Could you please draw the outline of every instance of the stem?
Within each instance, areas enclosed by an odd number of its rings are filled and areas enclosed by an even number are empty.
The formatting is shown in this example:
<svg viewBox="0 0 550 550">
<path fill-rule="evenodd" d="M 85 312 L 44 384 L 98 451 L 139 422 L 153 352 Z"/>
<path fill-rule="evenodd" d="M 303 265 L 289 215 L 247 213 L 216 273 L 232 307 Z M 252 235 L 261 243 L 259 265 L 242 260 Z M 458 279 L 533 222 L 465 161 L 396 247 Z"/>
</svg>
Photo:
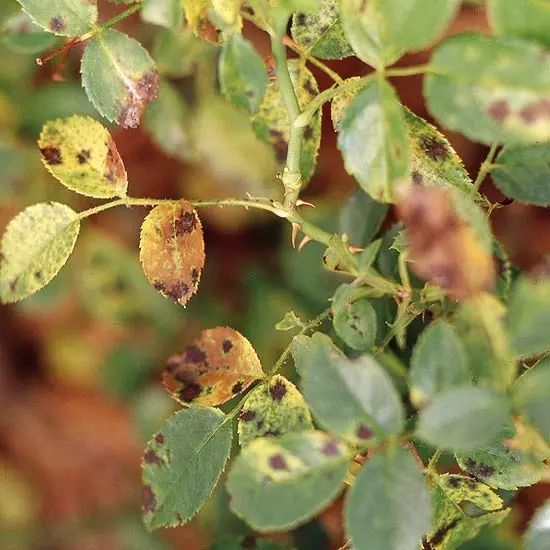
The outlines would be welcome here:
<svg viewBox="0 0 550 550">
<path fill-rule="evenodd" d="M 476 190 L 479 190 L 480 187 L 488 173 L 491 171 L 493 165 L 493 161 L 497 151 L 498 147 L 498 143 L 492 143 L 486 158 L 482 163 L 479 171 L 473 185 Z"/>
<path fill-rule="evenodd" d="M 428 63 L 424 65 L 420 65 L 408 67 L 398 67 L 391 69 L 385 70 L 385 76 L 389 78 L 392 77 L 403 77 L 416 75 L 431 72 L 431 67 Z"/>
<path fill-rule="evenodd" d="M 41 66 L 61 54 L 67 51 L 76 45 L 88 40 L 103 30 L 111 27 L 117 24 L 121 21 L 134 14 L 142 8 L 142 3 L 140 2 L 133 5 L 101 24 L 93 28 L 88 32 L 78 37 L 74 37 L 65 42 L 62 46 L 42 57 L 36 59 L 36 63 Z"/>
<path fill-rule="evenodd" d="M 435 471 L 438 462 L 442 454 L 442 449 L 438 448 L 434 453 L 430 459 L 427 465 L 427 470 L 431 471 Z"/>
<path fill-rule="evenodd" d="M 285 362 L 291 352 L 292 347 L 292 342 L 296 336 L 304 334 L 321 324 L 326 318 L 328 318 L 331 312 L 331 308 L 328 308 L 319 315 L 305 325 L 293 338 L 278 359 L 269 373 L 269 377 L 273 376 L 281 369 Z"/>
</svg>

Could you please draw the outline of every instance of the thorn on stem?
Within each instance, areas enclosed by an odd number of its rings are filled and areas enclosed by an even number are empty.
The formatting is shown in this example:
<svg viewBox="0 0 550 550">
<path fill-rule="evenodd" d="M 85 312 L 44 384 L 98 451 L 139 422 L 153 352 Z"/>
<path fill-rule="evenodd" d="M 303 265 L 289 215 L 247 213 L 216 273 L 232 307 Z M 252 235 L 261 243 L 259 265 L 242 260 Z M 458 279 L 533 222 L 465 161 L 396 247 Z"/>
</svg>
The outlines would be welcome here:
<svg viewBox="0 0 550 550">
<path fill-rule="evenodd" d="M 301 251 L 305 245 L 312 241 L 311 237 L 307 236 L 304 236 L 300 243 L 298 247 L 298 251 Z"/>
<path fill-rule="evenodd" d="M 297 205 L 295 206 L 300 206 L 304 205 L 305 206 L 309 206 L 315 208 L 315 205 L 312 203 L 301 200 L 303 199 L 298 199 L 295 204 Z"/>
<path fill-rule="evenodd" d="M 292 226 L 292 235 L 291 240 L 293 249 L 294 248 L 296 248 L 296 238 L 301 229 L 301 225 L 293 221 Z"/>
<path fill-rule="evenodd" d="M 362 248 L 350 245 L 348 248 L 349 252 L 353 254 L 362 252 L 364 249 Z"/>
</svg>

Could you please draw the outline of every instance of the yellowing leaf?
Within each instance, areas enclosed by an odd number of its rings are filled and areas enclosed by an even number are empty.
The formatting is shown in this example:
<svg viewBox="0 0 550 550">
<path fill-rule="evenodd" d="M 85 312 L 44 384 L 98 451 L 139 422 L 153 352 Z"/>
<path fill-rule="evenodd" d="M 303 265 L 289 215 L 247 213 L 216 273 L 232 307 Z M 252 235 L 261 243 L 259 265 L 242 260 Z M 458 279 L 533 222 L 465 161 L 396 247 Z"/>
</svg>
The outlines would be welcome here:
<svg viewBox="0 0 550 550">
<path fill-rule="evenodd" d="M 203 331 L 198 339 L 179 354 L 174 355 L 168 359 L 163 376 L 164 385 L 175 399 L 184 404 L 217 405 L 225 402 L 249 387 L 256 380 L 264 376 L 260 362 L 250 342 L 238 332 L 228 327 L 219 327 Z"/>
<path fill-rule="evenodd" d="M 418 276 L 434 282 L 447 291 L 451 299 L 462 300 L 472 297 L 493 286 L 495 278 L 495 270 L 492 258 L 480 243 L 473 228 L 458 216 L 454 208 L 449 190 L 438 188 L 429 188 L 418 185 L 412 185 L 401 190 L 401 199 L 398 205 L 398 212 L 407 227 L 407 238 L 410 249 L 411 267 Z"/>
<path fill-rule="evenodd" d="M 283 376 L 277 375 L 270 380 L 269 384 L 264 384 L 253 390 L 247 398 L 239 415 L 238 433 L 240 445 L 244 446 L 258 437 L 283 435 L 289 432 L 305 431 L 313 428 L 310 412 L 303 397 L 295 386 Z"/>
<path fill-rule="evenodd" d="M 127 177 L 124 165 L 111 135 L 100 123 L 89 117 L 75 115 L 68 118 L 47 122 L 44 126 L 38 142 L 45 166 L 61 183 L 70 189 L 87 196 L 98 198 L 107 198 L 126 195 Z"/>
<path fill-rule="evenodd" d="M 0 296 L 3 303 L 16 302 L 32 294 L 50 282 L 64 264 L 72 251 L 79 232 L 80 221 L 77 213 L 65 205 L 53 202 L 38 204 L 27 208 L 16 216 L 7 226 L 0 248 Z"/>
<path fill-rule="evenodd" d="M 203 232 L 200 220 L 192 205 L 184 200 L 174 203 L 161 204 L 153 209 L 146 218 L 141 228 L 140 245 L 140 260 L 145 274 L 150 283 L 165 296 L 180 304 L 185 306 L 192 295 L 196 292 L 205 260 Z"/>
</svg>

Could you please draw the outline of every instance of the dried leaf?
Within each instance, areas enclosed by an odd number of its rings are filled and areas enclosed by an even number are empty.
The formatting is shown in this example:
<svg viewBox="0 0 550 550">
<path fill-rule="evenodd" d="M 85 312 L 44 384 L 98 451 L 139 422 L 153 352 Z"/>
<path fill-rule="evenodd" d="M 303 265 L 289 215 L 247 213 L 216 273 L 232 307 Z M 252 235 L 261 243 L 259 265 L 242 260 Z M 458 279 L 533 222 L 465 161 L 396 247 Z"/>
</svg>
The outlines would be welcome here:
<svg viewBox="0 0 550 550">
<path fill-rule="evenodd" d="M 168 359 L 163 376 L 164 385 L 173 397 L 182 404 L 192 403 L 196 405 L 217 405 L 225 402 L 246 389 L 256 380 L 264 376 L 260 362 L 250 342 L 238 332 L 228 327 L 218 327 L 203 331 L 198 339 L 181 353 L 173 355 Z"/>
<path fill-rule="evenodd" d="M 184 306 L 197 289 L 205 260 L 203 232 L 200 220 L 192 205 L 184 200 L 174 203 L 161 204 L 153 209 L 146 218 L 141 228 L 140 245 L 140 260 L 145 274 L 150 283 L 165 296 Z"/>
<path fill-rule="evenodd" d="M 418 276 L 434 282 L 447 291 L 451 299 L 462 300 L 472 297 L 493 286 L 495 279 L 495 270 L 492 258 L 477 239 L 473 228 L 460 218 L 454 209 L 449 190 L 422 187 L 418 185 L 402 188 L 400 201 L 398 205 L 398 214 L 406 225 L 408 242 L 410 248 L 411 266 Z"/>
<path fill-rule="evenodd" d="M 98 198 L 107 198 L 126 195 L 127 186 L 127 176 L 123 162 L 109 131 L 93 118 L 75 115 L 64 119 L 60 119 L 46 123 L 38 141 L 44 164 L 50 173 L 69 189 L 87 196 Z"/>
</svg>

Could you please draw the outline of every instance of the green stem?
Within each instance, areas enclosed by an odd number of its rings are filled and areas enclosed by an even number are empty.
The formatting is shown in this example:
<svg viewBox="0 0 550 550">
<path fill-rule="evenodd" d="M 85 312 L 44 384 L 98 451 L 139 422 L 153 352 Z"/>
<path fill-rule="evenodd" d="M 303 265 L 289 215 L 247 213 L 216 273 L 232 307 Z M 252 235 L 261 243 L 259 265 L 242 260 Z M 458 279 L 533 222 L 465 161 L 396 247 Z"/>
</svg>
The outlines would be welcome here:
<svg viewBox="0 0 550 550">
<path fill-rule="evenodd" d="M 490 147 L 488 154 L 486 158 L 481 165 L 478 173 L 473 185 L 476 190 L 479 190 L 480 187 L 488 173 L 490 172 L 492 167 L 494 158 L 496 154 L 498 147 L 498 143 L 493 143 Z"/>
<path fill-rule="evenodd" d="M 430 459 L 427 465 L 427 470 L 433 472 L 435 472 L 437 464 L 442 454 L 442 449 L 438 448 L 434 453 Z"/>
<path fill-rule="evenodd" d="M 292 346 L 292 342 L 296 336 L 305 334 L 322 323 L 326 318 L 328 318 L 331 312 L 331 308 L 327 308 L 327 309 L 305 325 L 293 338 L 278 359 L 271 370 L 268 375 L 270 377 L 274 376 L 282 367 L 287 359 L 291 352 Z"/>
<path fill-rule="evenodd" d="M 426 73 L 431 71 L 431 67 L 428 63 L 424 65 L 420 65 L 408 67 L 399 67 L 387 69 L 385 70 L 384 74 L 387 78 L 394 77 L 404 77 L 417 75 Z"/>
</svg>

